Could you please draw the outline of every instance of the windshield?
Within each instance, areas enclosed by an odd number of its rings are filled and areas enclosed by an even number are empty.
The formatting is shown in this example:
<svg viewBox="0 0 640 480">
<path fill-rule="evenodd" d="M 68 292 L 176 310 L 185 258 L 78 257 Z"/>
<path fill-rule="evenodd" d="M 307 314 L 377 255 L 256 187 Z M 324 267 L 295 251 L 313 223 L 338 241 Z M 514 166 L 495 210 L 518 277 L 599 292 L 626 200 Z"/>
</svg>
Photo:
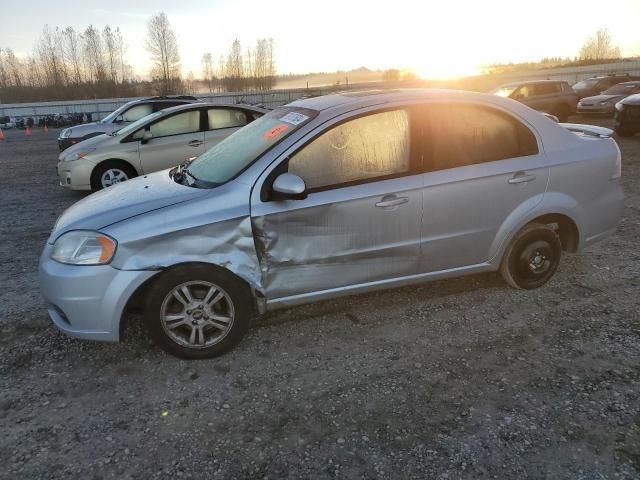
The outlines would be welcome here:
<svg viewBox="0 0 640 480">
<path fill-rule="evenodd" d="M 158 111 L 142 118 L 112 133 L 112 135 L 116 136 L 127 135 L 130 133 L 135 132 L 136 130 L 150 122 L 164 113 L 163 111 Z"/>
<path fill-rule="evenodd" d="M 602 93 L 605 95 L 628 95 L 634 92 L 640 88 L 640 83 L 622 83 L 609 88 Z"/>
<path fill-rule="evenodd" d="M 317 115 L 316 111 L 308 109 L 291 107 L 281 107 L 252 122 L 231 135 L 199 157 L 188 166 L 188 173 L 199 180 L 214 184 L 221 184 L 230 180 L 240 173 L 269 149 L 308 122 Z"/>
<path fill-rule="evenodd" d="M 513 92 L 520 86 L 517 85 L 507 85 L 496 88 L 490 93 L 503 97 L 510 97 Z"/>
<path fill-rule="evenodd" d="M 100 123 L 113 123 L 113 122 L 119 114 L 120 115 L 125 108 L 134 102 L 133 101 L 125 104 L 118 108 L 112 112 L 107 116 L 104 119 L 100 120 Z"/>
<path fill-rule="evenodd" d="M 593 87 L 597 84 L 599 80 L 597 79 L 590 79 L 592 80 L 587 80 L 581 81 L 573 85 L 573 88 L 579 90 L 583 89 L 581 90 L 589 89 Z"/>
</svg>

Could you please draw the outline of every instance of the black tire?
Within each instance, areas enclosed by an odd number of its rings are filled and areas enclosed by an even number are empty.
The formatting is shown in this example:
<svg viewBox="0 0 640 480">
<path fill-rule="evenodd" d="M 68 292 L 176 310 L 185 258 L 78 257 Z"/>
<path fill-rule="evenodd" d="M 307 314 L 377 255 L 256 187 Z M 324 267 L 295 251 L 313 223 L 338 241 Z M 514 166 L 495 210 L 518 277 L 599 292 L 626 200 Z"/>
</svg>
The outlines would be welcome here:
<svg viewBox="0 0 640 480">
<path fill-rule="evenodd" d="M 569 108 L 565 105 L 564 104 L 560 104 L 555 107 L 553 112 L 551 113 L 558 118 L 559 123 L 565 123 L 568 119 L 570 112 Z"/>
<path fill-rule="evenodd" d="M 199 359 L 216 357 L 230 350 L 239 343 L 246 333 L 254 312 L 251 292 L 246 283 L 228 271 L 220 268 L 199 264 L 177 266 L 160 274 L 149 289 L 144 314 L 144 322 L 151 337 L 163 350 L 177 357 L 188 359 Z M 182 301 L 189 298 L 182 292 L 185 285 L 193 301 L 186 304 Z M 204 305 L 208 297 L 210 306 Z M 218 295 L 226 295 L 217 301 Z M 181 300 L 173 293 L 179 289 L 177 293 Z M 211 295 L 209 289 L 215 289 Z M 231 320 L 222 321 L 223 317 Z"/>
<path fill-rule="evenodd" d="M 520 289 L 533 289 L 541 287 L 551 279 L 558 267 L 562 251 L 562 246 L 559 238 L 555 231 L 545 224 L 532 223 L 525 226 L 515 237 L 505 252 L 500 270 L 502 277 L 512 287 Z"/>
<path fill-rule="evenodd" d="M 114 171 L 121 172 L 122 175 L 118 181 L 111 183 L 120 183 L 124 181 L 129 180 L 137 176 L 137 173 L 133 167 L 125 161 L 119 160 L 107 160 L 98 164 L 94 169 L 91 176 L 91 187 L 93 191 L 97 191 L 111 185 L 105 185 L 103 181 L 103 177 L 108 171 L 116 172 Z"/>
</svg>

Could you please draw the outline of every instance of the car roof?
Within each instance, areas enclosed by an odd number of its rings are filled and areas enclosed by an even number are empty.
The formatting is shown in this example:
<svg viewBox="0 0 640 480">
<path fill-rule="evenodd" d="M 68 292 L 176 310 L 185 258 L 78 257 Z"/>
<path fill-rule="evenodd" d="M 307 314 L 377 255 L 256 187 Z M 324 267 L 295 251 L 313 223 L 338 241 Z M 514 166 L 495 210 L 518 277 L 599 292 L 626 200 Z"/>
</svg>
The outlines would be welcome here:
<svg viewBox="0 0 640 480">
<path fill-rule="evenodd" d="M 250 110 L 262 113 L 266 113 L 270 110 L 264 108 L 250 105 L 246 104 L 225 104 L 206 102 L 197 102 L 195 103 L 190 103 L 178 105 L 162 109 L 159 111 L 168 112 L 175 112 L 179 111 L 195 109 L 216 107 L 223 108 L 242 109 L 246 110 Z"/>
<path fill-rule="evenodd" d="M 536 80 L 522 81 L 512 82 L 500 85 L 501 86 L 497 88 L 503 87 L 516 86 L 525 85 L 540 84 L 563 83 L 567 83 L 566 81 L 562 80 L 555 80 L 545 79 L 543 80 Z"/>
<path fill-rule="evenodd" d="M 325 113 L 340 110 L 345 112 L 360 108 L 394 102 L 407 101 L 407 102 L 425 100 L 479 100 L 484 102 L 497 103 L 502 99 L 494 100 L 496 96 L 483 93 L 448 89 L 417 89 L 370 90 L 350 92 L 344 92 L 321 96 L 302 99 L 291 102 L 285 106 L 310 109 Z"/>
</svg>

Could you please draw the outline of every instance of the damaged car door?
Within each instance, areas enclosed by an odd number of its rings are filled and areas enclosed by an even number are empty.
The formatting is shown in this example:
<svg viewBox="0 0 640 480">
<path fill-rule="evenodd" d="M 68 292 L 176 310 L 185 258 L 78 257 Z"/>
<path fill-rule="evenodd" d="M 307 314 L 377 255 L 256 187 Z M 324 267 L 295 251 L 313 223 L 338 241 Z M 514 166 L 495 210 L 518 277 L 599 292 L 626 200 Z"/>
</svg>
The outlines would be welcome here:
<svg viewBox="0 0 640 480">
<path fill-rule="evenodd" d="M 252 200 L 252 216 L 256 246 L 261 265 L 264 285 L 268 299 L 281 298 L 386 280 L 413 274 L 418 270 L 422 214 L 422 178 L 419 167 L 420 155 L 412 139 L 412 111 L 399 109 L 347 115 L 298 141 L 291 150 L 275 163 L 275 168 L 263 175 L 254 189 Z M 274 190 L 274 181 L 285 173 L 288 179 L 302 180 L 304 192 L 287 195 Z"/>
</svg>

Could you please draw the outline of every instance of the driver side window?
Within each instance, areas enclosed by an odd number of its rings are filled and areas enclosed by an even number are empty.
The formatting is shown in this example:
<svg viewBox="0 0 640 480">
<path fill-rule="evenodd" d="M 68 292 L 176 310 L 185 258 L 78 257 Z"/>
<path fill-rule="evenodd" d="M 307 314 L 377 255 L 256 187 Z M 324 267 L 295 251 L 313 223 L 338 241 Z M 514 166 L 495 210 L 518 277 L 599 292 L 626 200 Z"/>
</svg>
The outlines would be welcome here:
<svg viewBox="0 0 640 480">
<path fill-rule="evenodd" d="M 405 109 L 374 114 L 358 118 L 339 125 L 325 132 L 305 146 L 289 160 L 288 171 L 301 177 L 309 190 L 340 186 L 346 184 L 365 181 L 380 177 L 387 177 L 407 173 L 410 169 L 410 153 L 411 147 L 409 114 Z"/>
<path fill-rule="evenodd" d="M 200 111 L 196 110 L 173 115 L 167 118 L 162 119 L 150 125 L 149 130 L 154 138 L 198 132 L 200 129 Z M 135 133 L 133 138 L 138 139 L 143 137 L 146 128 L 142 128 Z"/>
</svg>

